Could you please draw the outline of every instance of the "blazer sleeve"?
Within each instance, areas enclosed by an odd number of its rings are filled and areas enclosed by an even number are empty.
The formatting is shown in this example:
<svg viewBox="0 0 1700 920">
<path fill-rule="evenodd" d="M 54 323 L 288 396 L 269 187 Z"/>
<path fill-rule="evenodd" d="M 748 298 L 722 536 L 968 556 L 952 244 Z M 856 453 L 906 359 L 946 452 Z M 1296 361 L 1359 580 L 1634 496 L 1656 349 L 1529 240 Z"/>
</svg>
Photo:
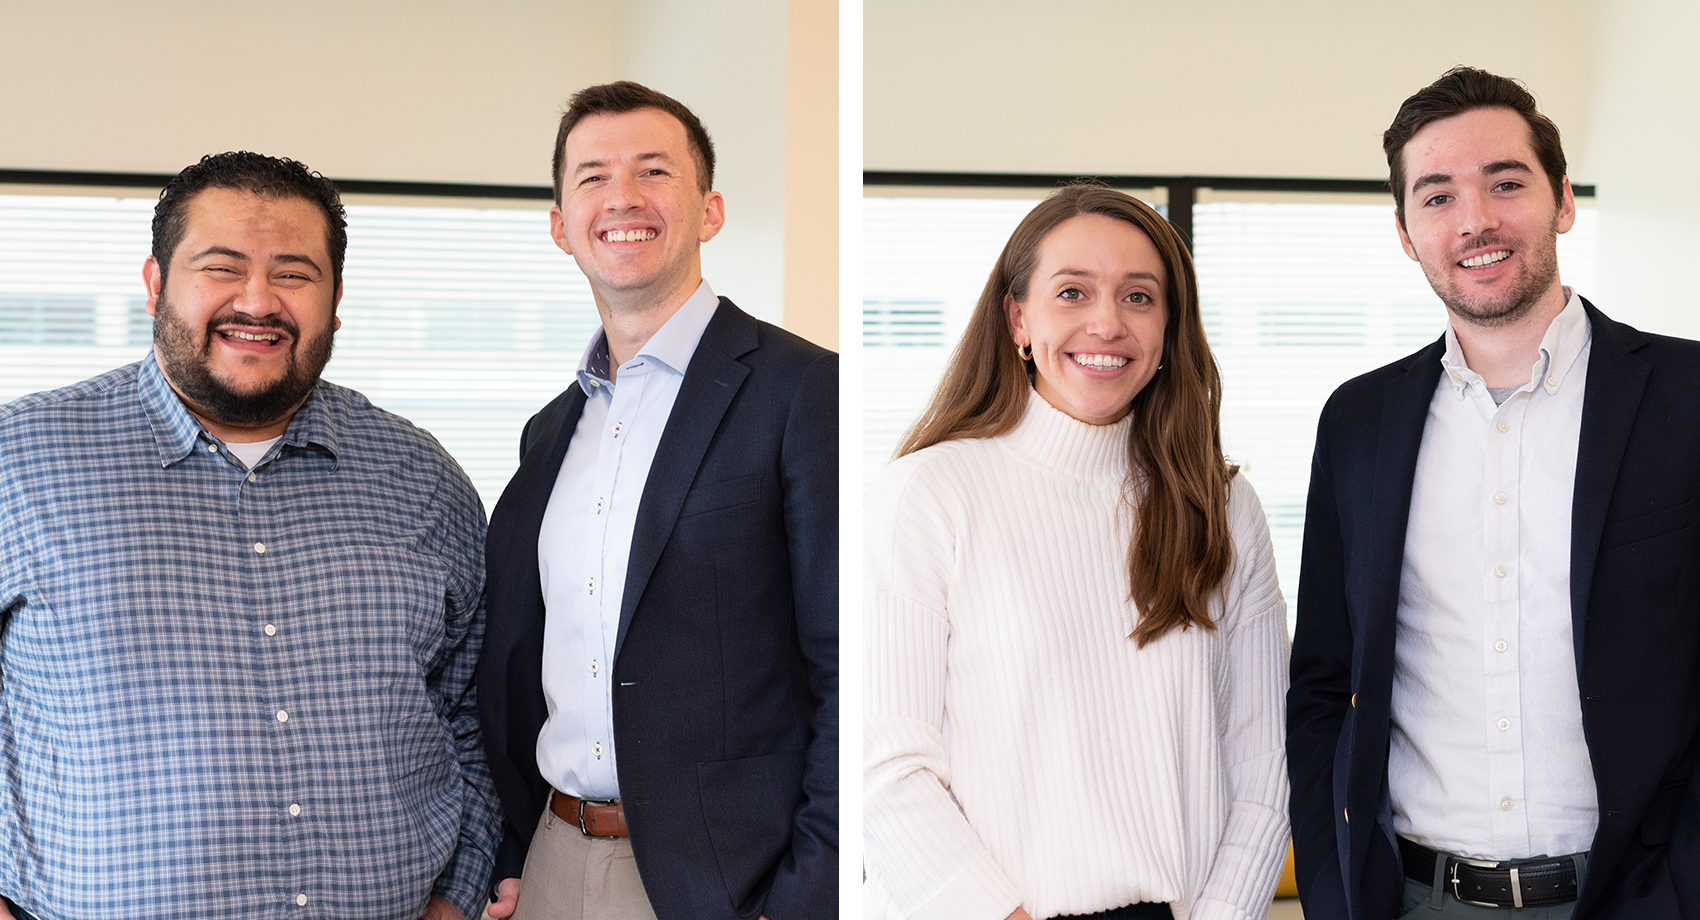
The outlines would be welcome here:
<svg viewBox="0 0 1700 920">
<path fill-rule="evenodd" d="M 1303 908 L 1308 920 L 1346 920 L 1346 896 L 1339 866 L 1334 793 L 1334 764 L 1350 702 L 1352 640 L 1345 581 L 1345 548 L 1333 471 L 1330 465 L 1329 407 L 1325 407 L 1317 434 L 1306 513 L 1295 630 L 1290 667 L 1291 684 L 1287 699 L 1287 759 L 1291 785 L 1290 814 L 1295 853 L 1295 870 Z"/>
<path fill-rule="evenodd" d="M 802 377 L 787 416 L 781 454 L 781 472 L 787 545 L 790 559 L 796 628 L 814 707 L 811 739 L 806 753 L 803 780 L 804 801 L 794 816 L 790 850 L 780 863 L 766 901 L 765 913 L 776 920 L 837 916 L 838 865 L 838 473 L 838 355 L 828 353 L 813 362 Z"/>
</svg>

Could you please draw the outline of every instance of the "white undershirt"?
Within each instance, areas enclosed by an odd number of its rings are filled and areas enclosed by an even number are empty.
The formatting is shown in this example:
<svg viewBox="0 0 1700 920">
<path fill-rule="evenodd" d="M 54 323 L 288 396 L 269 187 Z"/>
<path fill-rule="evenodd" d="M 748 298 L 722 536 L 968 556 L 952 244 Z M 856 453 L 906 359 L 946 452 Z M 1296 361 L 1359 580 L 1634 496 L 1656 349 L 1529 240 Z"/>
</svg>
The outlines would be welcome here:
<svg viewBox="0 0 1700 920">
<path fill-rule="evenodd" d="M 1442 374 L 1427 415 L 1412 493 L 1398 608 L 1389 780 L 1395 831 L 1431 848 L 1471 858 L 1495 860 L 1582 852 L 1590 847 L 1598 821 L 1596 791 L 1582 726 L 1570 604 L 1571 511 L 1592 330 L 1578 296 L 1566 287 L 1567 305 L 1548 327 L 1529 381 L 1497 406 L 1479 375 L 1467 368 L 1455 334 L 1449 327 Z"/>
<path fill-rule="evenodd" d="M 225 447 L 229 454 L 243 463 L 245 467 L 251 468 L 260 461 L 275 444 L 282 439 L 282 435 L 264 441 L 246 442 L 225 442 Z"/>
</svg>

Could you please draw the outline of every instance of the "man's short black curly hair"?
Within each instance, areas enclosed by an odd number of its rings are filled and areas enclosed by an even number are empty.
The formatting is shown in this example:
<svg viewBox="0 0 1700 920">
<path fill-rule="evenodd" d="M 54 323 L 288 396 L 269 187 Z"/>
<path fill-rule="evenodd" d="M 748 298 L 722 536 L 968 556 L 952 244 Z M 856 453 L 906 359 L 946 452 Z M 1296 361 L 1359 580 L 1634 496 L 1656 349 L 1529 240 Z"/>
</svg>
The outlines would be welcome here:
<svg viewBox="0 0 1700 920">
<path fill-rule="evenodd" d="M 301 198 L 318 206 L 326 218 L 328 247 L 335 290 L 340 288 L 347 245 L 346 215 L 337 188 L 331 181 L 296 161 L 241 151 L 207 155 L 172 179 L 161 193 L 152 222 L 152 254 L 159 267 L 162 289 L 172 257 L 186 230 L 188 204 L 198 193 L 209 188 L 234 189 L 273 199 Z"/>
</svg>

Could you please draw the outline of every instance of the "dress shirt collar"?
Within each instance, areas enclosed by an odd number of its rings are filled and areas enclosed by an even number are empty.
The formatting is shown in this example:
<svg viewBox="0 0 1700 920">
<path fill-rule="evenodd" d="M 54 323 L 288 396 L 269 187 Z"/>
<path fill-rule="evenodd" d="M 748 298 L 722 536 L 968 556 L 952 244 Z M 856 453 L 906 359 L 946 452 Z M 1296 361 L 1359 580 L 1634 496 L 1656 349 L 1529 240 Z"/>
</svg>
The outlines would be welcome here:
<svg viewBox="0 0 1700 920">
<path fill-rule="evenodd" d="M 1566 306 L 1550 323 L 1539 346 L 1539 355 L 1532 367 L 1530 382 L 1537 382 L 1551 395 L 1555 395 L 1564 384 L 1567 374 L 1591 336 L 1591 329 L 1580 297 L 1570 286 L 1563 286 Z M 1449 320 L 1445 334 L 1446 350 L 1441 360 L 1445 373 L 1442 379 L 1451 386 L 1456 396 L 1461 399 L 1469 385 L 1484 386 L 1482 378 L 1467 366 L 1453 323 Z"/>
<path fill-rule="evenodd" d="M 163 467 L 169 467 L 190 455 L 203 435 L 209 442 L 218 443 L 171 388 L 151 348 L 138 373 L 138 397 L 149 421 Z M 323 388 L 315 387 L 314 393 L 297 409 L 282 438 L 283 443 L 299 447 L 318 445 L 330 454 L 334 468 L 339 449 L 333 414 L 320 396 Z"/>
<path fill-rule="evenodd" d="M 652 359 L 682 375 L 687 367 L 697 345 L 718 304 L 718 299 L 705 279 L 690 296 L 625 366 L 631 366 L 639 358 Z M 609 351 L 605 329 L 599 328 L 583 354 L 577 372 L 581 388 L 588 394 L 594 386 L 611 385 Z"/>
</svg>

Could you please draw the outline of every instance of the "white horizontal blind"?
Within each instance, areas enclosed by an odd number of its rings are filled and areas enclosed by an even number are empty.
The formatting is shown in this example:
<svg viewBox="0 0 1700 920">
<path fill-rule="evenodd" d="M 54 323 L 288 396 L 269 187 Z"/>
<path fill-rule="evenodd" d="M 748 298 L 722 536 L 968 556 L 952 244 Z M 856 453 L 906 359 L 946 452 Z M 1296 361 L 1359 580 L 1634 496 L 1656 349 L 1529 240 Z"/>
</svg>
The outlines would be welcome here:
<svg viewBox="0 0 1700 920">
<path fill-rule="evenodd" d="M 1300 203 L 1212 201 L 1194 206 L 1194 247 L 1205 327 L 1224 376 L 1223 448 L 1257 488 L 1270 520 L 1282 589 L 1293 614 L 1314 428 L 1323 402 L 1339 383 L 1425 346 L 1444 331 L 1445 313 L 1416 264 L 1406 257 L 1392 228 L 1391 204 L 1325 203 L 1312 194 Z M 923 409 L 1007 235 L 1036 202 L 999 199 L 865 197 L 865 469 L 869 482 L 888 461 L 897 441 Z M 1574 230 L 1559 239 L 1561 278 L 1585 294 L 1594 289 L 1597 258 L 1597 212 L 1584 201 Z"/>
<path fill-rule="evenodd" d="M 549 238 L 547 211 L 526 210 L 349 205 L 349 243 L 336 349 L 324 377 L 365 393 L 373 402 L 432 432 L 467 470 L 489 510 L 517 466 L 518 435 L 526 419 L 569 383 L 579 355 L 599 323 L 586 279 Z M 152 321 L 145 311 L 140 268 L 149 251 L 153 200 L 48 196 L 0 196 L 0 401 L 77 381 L 144 356 L 151 344 Z"/>
</svg>

